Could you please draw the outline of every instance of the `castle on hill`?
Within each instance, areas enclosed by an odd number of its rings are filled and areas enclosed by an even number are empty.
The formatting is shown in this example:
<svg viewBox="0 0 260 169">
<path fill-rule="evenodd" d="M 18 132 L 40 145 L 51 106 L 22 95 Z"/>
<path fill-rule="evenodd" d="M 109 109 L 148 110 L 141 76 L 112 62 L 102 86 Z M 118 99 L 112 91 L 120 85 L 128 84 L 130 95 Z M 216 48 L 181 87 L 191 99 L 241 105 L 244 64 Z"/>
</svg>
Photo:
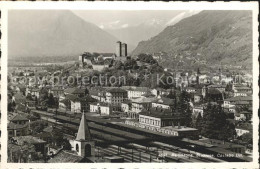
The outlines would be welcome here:
<svg viewBox="0 0 260 169">
<path fill-rule="evenodd" d="M 116 44 L 116 49 L 115 53 L 90 53 L 86 52 L 83 54 L 79 56 L 79 66 L 82 67 L 88 66 L 94 68 L 92 69 L 100 71 L 103 70 L 105 68 L 109 67 L 114 61 L 120 61 L 124 63 L 126 60 L 130 58 L 130 56 L 128 56 L 127 45 L 126 43 L 122 43 L 121 41 L 117 41 Z"/>
</svg>

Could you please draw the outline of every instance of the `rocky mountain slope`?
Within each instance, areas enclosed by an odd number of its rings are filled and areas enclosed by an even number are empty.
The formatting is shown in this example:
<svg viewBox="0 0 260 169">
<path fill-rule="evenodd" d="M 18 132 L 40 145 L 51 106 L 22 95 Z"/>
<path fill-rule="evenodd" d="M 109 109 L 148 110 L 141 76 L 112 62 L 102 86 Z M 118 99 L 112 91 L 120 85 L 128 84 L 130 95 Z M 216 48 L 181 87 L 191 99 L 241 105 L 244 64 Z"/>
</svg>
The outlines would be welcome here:
<svg viewBox="0 0 260 169">
<path fill-rule="evenodd" d="M 214 64 L 235 65 L 239 65 L 245 68 L 252 68 L 252 13 L 249 11 L 203 11 L 197 14 L 182 20 L 175 25 L 166 27 L 161 33 L 149 40 L 140 42 L 132 54 L 136 55 L 140 53 L 151 53 L 163 51 L 171 54 L 171 57 L 163 59 L 167 59 L 166 66 L 174 65 L 170 61 L 172 57 L 181 56 L 184 58 L 190 58 L 204 60 L 209 64 L 213 65 Z"/>
</svg>

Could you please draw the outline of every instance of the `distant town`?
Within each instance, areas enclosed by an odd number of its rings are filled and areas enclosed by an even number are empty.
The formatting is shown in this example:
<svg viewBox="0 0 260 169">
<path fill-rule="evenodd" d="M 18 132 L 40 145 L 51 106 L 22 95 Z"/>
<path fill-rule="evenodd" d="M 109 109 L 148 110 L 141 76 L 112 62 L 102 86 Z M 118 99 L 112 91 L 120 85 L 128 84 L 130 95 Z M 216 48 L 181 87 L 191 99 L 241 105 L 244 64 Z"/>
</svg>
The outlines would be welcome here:
<svg viewBox="0 0 260 169">
<path fill-rule="evenodd" d="M 130 162 L 154 162 L 158 163 L 165 162 L 243 162 L 252 161 L 252 75 L 241 71 L 232 71 L 222 66 L 206 71 L 203 66 L 192 69 L 177 69 L 162 67 L 159 62 L 166 55 L 171 55 L 165 52 L 153 53 L 142 53 L 136 56 L 129 55 L 126 43 L 118 41 L 116 45 L 115 53 L 95 53 L 85 52 L 76 59 L 79 61 L 60 64 L 48 64 L 8 67 L 8 162 L 38 163 L 36 162 L 57 163 Z M 175 60 L 180 60 L 180 56 L 176 56 Z M 203 65 L 207 61 L 199 61 Z"/>
</svg>

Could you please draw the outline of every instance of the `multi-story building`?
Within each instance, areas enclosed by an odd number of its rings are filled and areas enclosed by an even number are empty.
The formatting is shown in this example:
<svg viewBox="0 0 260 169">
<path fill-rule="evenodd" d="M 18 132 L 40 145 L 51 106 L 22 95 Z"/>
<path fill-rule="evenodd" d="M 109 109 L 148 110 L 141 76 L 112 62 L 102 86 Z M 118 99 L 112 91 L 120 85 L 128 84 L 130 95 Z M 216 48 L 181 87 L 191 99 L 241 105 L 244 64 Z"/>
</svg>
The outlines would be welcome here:
<svg viewBox="0 0 260 169">
<path fill-rule="evenodd" d="M 171 110 L 174 105 L 174 99 L 172 99 L 164 97 L 159 96 L 154 102 L 153 100 L 151 107 L 154 108 L 159 108 Z"/>
<path fill-rule="evenodd" d="M 111 114 L 111 110 L 110 106 L 106 103 L 99 102 L 101 103 L 90 103 L 90 112 L 95 112 L 101 115 L 109 115 Z"/>
<path fill-rule="evenodd" d="M 110 88 L 112 89 L 107 89 L 106 92 L 106 102 L 112 106 L 112 110 L 116 111 L 120 111 L 121 109 L 121 103 L 125 101 L 127 98 L 127 91 L 120 88 Z"/>
<path fill-rule="evenodd" d="M 148 92 L 150 90 L 146 87 L 142 87 L 130 86 L 128 87 L 124 87 L 123 90 L 124 88 L 127 92 L 128 97 L 129 99 L 136 98 L 140 97 Z"/>
<path fill-rule="evenodd" d="M 9 123 L 7 128 L 8 132 L 8 138 L 12 137 L 21 136 L 27 135 L 29 132 L 29 119 L 24 116 L 25 115 L 18 114 L 15 116 L 11 119 L 10 118 L 10 123 Z"/>
</svg>

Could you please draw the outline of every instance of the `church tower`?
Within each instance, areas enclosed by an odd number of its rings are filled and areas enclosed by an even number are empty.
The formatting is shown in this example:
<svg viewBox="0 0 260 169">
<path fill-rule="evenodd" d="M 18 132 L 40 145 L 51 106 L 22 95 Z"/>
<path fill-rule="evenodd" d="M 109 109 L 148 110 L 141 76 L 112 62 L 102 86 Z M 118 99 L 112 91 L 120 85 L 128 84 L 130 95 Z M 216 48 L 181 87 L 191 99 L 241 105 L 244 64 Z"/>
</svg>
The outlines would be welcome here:
<svg viewBox="0 0 260 169">
<path fill-rule="evenodd" d="M 222 72 L 220 67 L 219 70 L 219 83 L 222 84 Z"/>
<path fill-rule="evenodd" d="M 78 130 L 78 132 L 76 138 L 73 143 L 74 144 L 72 150 L 76 151 L 79 156 L 86 157 L 91 157 L 95 156 L 95 148 L 94 141 L 92 141 L 90 133 L 87 122 L 86 121 L 86 117 L 84 111 L 82 115 L 82 116 Z"/>
<path fill-rule="evenodd" d="M 196 82 L 198 86 L 200 84 L 199 79 L 199 77 L 201 73 L 200 74 L 200 69 L 198 67 L 197 71 Z"/>
</svg>

